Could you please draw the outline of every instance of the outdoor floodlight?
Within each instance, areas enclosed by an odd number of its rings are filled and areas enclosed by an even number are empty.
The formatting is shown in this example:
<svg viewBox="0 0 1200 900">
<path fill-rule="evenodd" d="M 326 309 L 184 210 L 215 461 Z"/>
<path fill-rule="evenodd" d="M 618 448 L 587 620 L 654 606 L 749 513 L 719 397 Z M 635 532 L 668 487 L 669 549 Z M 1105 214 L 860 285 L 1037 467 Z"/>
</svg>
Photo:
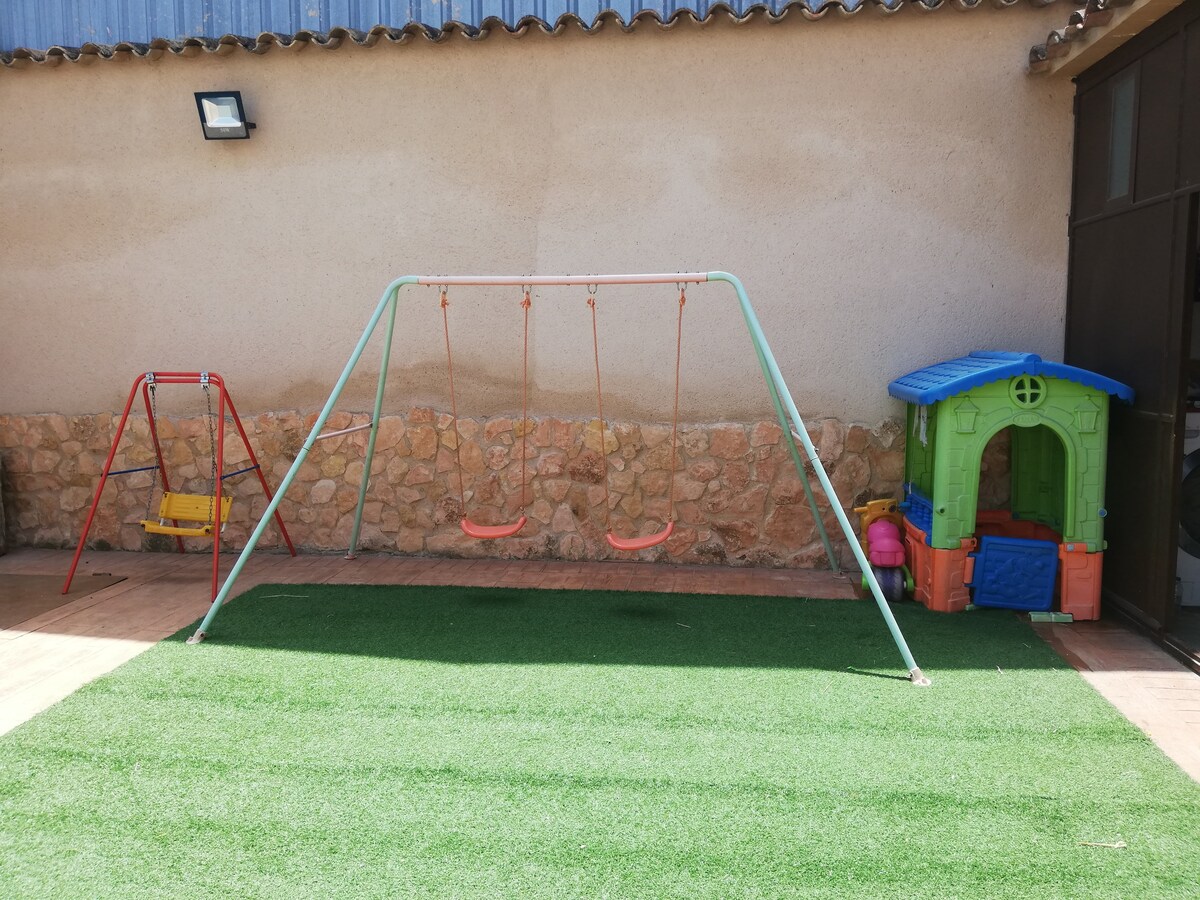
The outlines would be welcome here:
<svg viewBox="0 0 1200 900">
<path fill-rule="evenodd" d="M 196 92 L 195 97 L 205 140 L 214 140 L 248 139 L 250 135 L 249 130 L 257 126 L 246 120 L 240 91 L 216 91 L 214 92 Z"/>
</svg>

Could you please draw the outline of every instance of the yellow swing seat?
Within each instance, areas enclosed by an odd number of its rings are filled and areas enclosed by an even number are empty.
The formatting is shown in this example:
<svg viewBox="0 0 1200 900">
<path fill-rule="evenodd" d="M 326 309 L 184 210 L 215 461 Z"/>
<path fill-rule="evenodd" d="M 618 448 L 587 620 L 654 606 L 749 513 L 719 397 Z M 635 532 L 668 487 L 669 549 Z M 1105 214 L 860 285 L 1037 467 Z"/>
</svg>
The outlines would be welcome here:
<svg viewBox="0 0 1200 900">
<path fill-rule="evenodd" d="M 214 497 L 207 495 L 181 494 L 169 492 L 164 492 L 160 505 L 158 521 L 142 519 L 141 523 L 146 533 L 186 537 L 211 537 L 215 526 L 210 517 Z M 223 496 L 221 500 L 220 520 L 223 528 L 229 518 L 233 497 Z M 181 521 L 199 523 L 195 526 L 189 527 L 167 525 L 166 521 Z"/>
</svg>

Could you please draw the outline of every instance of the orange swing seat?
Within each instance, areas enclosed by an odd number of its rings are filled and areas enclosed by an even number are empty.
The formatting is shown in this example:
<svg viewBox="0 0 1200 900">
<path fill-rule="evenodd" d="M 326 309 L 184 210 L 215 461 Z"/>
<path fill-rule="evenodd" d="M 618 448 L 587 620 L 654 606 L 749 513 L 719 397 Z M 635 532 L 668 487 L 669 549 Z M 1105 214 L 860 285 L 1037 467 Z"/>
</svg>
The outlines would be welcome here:
<svg viewBox="0 0 1200 900">
<path fill-rule="evenodd" d="M 606 539 L 609 545 L 619 551 L 632 552 L 650 548 L 663 543 L 670 538 L 674 530 L 674 520 L 668 520 L 665 528 L 661 531 L 654 534 L 627 539 L 618 537 L 610 532 L 606 534 Z"/>
<path fill-rule="evenodd" d="M 490 526 L 478 524 L 465 517 L 460 522 L 461 529 L 468 536 L 476 539 L 487 540 L 501 539 L 516 535 L 524 526 L 527 522 L 527 517 L 522 515 L 516 522 L 502 525 Z"/>
</svg>

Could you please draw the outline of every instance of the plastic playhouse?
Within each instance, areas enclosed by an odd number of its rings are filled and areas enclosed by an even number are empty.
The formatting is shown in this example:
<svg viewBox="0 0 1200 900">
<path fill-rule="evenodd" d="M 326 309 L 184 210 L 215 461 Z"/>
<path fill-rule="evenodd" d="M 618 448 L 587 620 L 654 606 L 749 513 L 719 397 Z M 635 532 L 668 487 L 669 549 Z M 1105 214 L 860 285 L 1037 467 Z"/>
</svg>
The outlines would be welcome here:
<svg viewBox="0 0 1200 900">
<path fill-rule="evenodd" d="M 883 573 L 893 596 L 900 582 L 931 610 L 953 612 L 974 605 L 1050 612 L 1057 594 L 1059 611 L 1082 621 L 1099 617 L 1107 443 L 1110 396 L 1132 403 L 1132 388 L 1101 375 L 1024 353 L 985 351 L 917 370 L 890 383 L 889 394 L 908 403 L 904 502 L 877 501 L 862 509 L 863 536 L 874 565 L 883 566 L 898 559 L 895 542 L 902 539 L 908 573 Z M 981 459 L 990 439 L 1010 427 L 1011 485 L 1009 509 L 978 509 Z"/>
</svg>

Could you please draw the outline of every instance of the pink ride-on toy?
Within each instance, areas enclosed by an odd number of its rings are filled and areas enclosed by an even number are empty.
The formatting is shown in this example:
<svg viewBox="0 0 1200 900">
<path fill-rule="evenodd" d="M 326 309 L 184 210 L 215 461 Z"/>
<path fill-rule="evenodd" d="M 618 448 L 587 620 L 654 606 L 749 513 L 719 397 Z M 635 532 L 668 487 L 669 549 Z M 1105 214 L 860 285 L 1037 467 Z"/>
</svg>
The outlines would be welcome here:
<svg viewBox="0 0 1200 900">
<path fill-rule="evenodd" d="M 896 602 L 904 600 L 914 589 L 911 576 L 905 565 L 905 549 L 901 530 L 903 521 L 895 499 L 872 500 L 865 506 L 856 508 L 855 512 L 860 515 L 861 529 L 861 542 L 876 579 L 886 600 Z M 868 587 L 864 574 L 863 585 L 865 591 Z"/>
</svg>

